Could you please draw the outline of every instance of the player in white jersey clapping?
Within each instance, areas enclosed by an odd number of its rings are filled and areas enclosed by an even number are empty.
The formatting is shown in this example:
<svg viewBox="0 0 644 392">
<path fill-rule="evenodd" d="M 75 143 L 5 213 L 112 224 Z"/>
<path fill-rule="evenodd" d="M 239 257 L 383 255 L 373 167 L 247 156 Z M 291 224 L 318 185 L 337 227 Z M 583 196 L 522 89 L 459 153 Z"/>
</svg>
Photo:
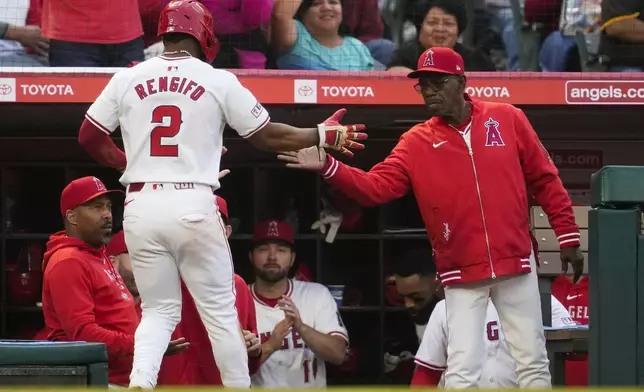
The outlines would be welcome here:
<svg viewBox="0 0 644 392">
<path fill-rule="evenodd" d="M 258 224 L 255 229 L 253 248 L 249 255 L 255 272 L 256 282 L 250 287 L 255 303 L 258 332 L 262 345 L 262 364 L 258 372 L 252 376 L 252 386 L 271 388 L 318 388 L 326 386 L 326 371 L 325 362 L 340 364 L 344 361 L 348 338 L 348 334 L 340 316 L 335 301 L 326 287 L 316 283 L 288 279 L 288 273 L 295 260 L 293 232 L 289 225 L 280 221 L 266 221 Z"/>
</svg>

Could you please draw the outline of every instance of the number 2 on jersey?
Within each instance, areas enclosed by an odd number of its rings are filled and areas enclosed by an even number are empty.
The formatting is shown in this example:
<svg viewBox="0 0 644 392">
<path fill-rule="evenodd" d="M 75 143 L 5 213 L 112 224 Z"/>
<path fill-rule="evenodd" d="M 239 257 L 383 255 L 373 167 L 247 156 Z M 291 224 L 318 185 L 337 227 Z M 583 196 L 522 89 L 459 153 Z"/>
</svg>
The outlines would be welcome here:
<svg viewBox="0 0 644 392">
<path fill-rule="evenodd" d="M 150 155 L 157 157 L 177 157 L 179 153 L 177 144 L 162 144 L 162 139 L 175 137 L 179 133 L 182 122 L 182 114 L 181 109 L 173 105 L 164 105 L 156 107 L 153 111 L 151 123 L 156 124 L 160 124 L 153 129 L 150 135 Z M 163 125 L 165 117 L 169 119 L 168 125 Z"/>
<path fill-rule="evenodd" d="M 317 359 L 318 358 L 314 358 L 311 362 L 311 360 L 303 360 L 304 382 L 307 383 L 313 382 L 311 381 L 316 378 L 318 369 L 317 364 L 318 366 Z"/>
</svg>

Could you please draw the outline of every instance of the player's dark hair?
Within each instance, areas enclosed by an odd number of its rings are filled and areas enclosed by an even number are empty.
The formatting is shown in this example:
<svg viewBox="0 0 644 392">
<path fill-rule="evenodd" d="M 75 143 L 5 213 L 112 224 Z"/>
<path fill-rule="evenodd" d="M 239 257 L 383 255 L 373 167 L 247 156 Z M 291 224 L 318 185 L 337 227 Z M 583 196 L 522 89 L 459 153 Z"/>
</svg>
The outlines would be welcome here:
<svg viewBox="0 0 644 392">
<path fill-rule="evenodd" d="M 432 276 L 436 274 L 436 270 L 431 247 L 429 244 L 426 246 L 418 246 L 404 252 L 397 258 L 392 271 L 394 274 L 402 277 L 407 277 L 415 275 L 426 276 Z"/>
<path fill-rule="evenodd" d="M 187 34 L 183 33 L 164 33 L 162 37 L 164 44 L 170 43 L 171 44 L 176 44 L 180 43 L 180 42 L 188 39 L 192 37 L 191 36 Z"/>
<path fill-rule="evenodd" d="M 202 60 L 206 58 L 204 54 L 200 44 L 197 39 L 190 35 L 185 33 L 174 33 L 166 33 L 162 35 L 162 39 L 165 47 L 169 44 L 178 44 L 186 40 L 191 40 L 196 43 L 199 50 L 199 56 Z"/>
</svg>

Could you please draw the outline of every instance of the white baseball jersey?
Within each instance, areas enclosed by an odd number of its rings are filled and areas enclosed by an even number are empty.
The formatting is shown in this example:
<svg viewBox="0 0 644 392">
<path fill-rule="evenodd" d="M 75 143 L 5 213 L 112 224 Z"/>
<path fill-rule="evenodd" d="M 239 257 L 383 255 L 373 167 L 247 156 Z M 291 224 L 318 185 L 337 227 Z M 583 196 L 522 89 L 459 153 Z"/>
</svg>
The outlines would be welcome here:
<svg viewBox="0 0 644 392">
<path fill-rule="evenodd" d="M 317 358 L 293 328 L 283 342 L 281 349 L 273 353 L 266 361 L 262 363 L 259 369 L 251 378 L 252 385 L 269 388 L 315 388 L 326 387 L 326 373 L 325 362 L 321 359 Z M 302 321 L 320 333 L 340 336 L 348 342 L 348 334 L 340 315 L 335 301 L 326 287 L 317 283 L 289 280 L 288 287 L 286 295 L 291 297 L 299 311 Z M 277 307 L 271 307 L 260 299 L 251 284 L 251 291 L 255 302 L 257 325 L 259 337 L 262 343 L 266 342 L 277 323 L 284 319 L 284 312 Z"/>
<path fill-rule="evenodd" d="M 86 114 L 86 119 L 108 135 L 120 126 L 127 160 L 127 166 L 120 181 L 123 185 L 139 182 L 189 182 L 209 185 L 218 189 L 223 130 L 226 122 L 244 138 L 250 137 L 270 121 L 268 113 L 248 89 L 242 86 L 235 75 L 189 56 L 171 58 L 158 56 L 115 74 Z"/>
<path fill-rule="evenodd" d="M 500 326 L 499 317 L 495 307 L 490 299 L 488 305 L 485 330 L 483 332 L 486 344 L 485 350 L 486 354 L 481 377 L 481 387 L 488 388 L 518 388 L 514 361 L 510 354 L 503 332 Z M 445 371 L 447 364 L 447 342 L 448 336 L 445 300 L 441 300 L 436 306 L 431 315 L 415 359 L 416 364 L 432 370 Z M 576 325 L 565 308 L 555 297 L 551 295 L 552 327 L 561 328 L 568 326 Z M 443 384 L 443 378 L 441 378 L 441 387 Z"/>
</svg>

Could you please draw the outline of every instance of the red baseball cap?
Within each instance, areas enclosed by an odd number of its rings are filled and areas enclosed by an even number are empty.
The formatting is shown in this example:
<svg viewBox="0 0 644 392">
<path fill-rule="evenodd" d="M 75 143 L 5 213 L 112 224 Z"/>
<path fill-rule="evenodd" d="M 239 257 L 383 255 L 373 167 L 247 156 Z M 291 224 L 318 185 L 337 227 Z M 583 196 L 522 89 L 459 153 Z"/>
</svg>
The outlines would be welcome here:
<svg viewBox="0 0 644 392">
<path fill-rule="evenodd" d="M 116 256 L 124 253 L 128 253 L 127 246 L 124 237 L 124 231 L 122 230 L 112 236 L 111 240 L 106 247 L 106 252 L 108 256 Z"/>
<path fill-rule="evenodd" d="M 273 241 L 283 241 L 291 245 L 294 245 L 294 237 L 292 228 L 286 222 L 274 220 L 264 221 L 257 224 L 254 231 L 254 242 Z"/>
<path fill-rule="evenodd" d="M 417 70 L 408 74 L 408 78 L 419 78 L 424 72 L 431 72 L 458 75 L 464 75 L 464 65 L 462 57 L 452 49 L 443 47 L 432 47 L 422 53 L 418 60 L 417 66 Z"/>
<path fill-rule="evenodd" d="M 124 192 L 119 190 L 108 190 L 100 179 L 92 176 L 88 176 L 74 180 L 67 185 L 62 192 L 60 202 L 61 213 L 64 217 L 67 211 L 75 208 L 91 200 L 106 194 L 116 194 L 114 193 L 124 194 Z"/>
<path fill-rule="evenodd" d="M 216 204 L 221 214 L 225 219 L 226 223 L 227 221 L 228 223 L 229 219 L 227 204 L 226 200 L 221 197 L 217 195 L 216 198 Z"/>
</svg>

